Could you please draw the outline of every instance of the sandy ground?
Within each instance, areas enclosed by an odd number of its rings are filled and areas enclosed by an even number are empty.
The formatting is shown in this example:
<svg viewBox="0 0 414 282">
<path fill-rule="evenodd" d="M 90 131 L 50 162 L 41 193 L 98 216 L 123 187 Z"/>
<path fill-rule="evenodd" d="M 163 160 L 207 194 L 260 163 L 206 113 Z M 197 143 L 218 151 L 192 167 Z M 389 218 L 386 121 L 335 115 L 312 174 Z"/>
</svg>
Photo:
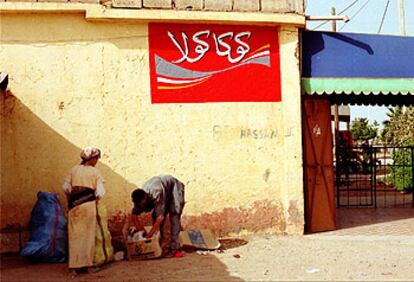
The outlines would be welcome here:
<svg viewBox="0 0 414 282">
<path fill-rule="evenodd" d="M 97 273 L 72 276 L 68 273 L 66 264 L 35 264 L 28 262 L 17 256 L 2 256 L 1 261 L 1 281 L 414 281 L 414 236 L 341 236 L 307 235 L 305 236 L 262 236 L 246 237 L 247 244 L 240 244 L 241 240 L 235 241 L 224 241 L 225 250 L 219 252 L 215 251 L 203 254 L 193 253 L 187 253 L 184 258 L 161 259 L 142 261 L 124 261 L 114 262 L 104 267 Z"/>
</svg>

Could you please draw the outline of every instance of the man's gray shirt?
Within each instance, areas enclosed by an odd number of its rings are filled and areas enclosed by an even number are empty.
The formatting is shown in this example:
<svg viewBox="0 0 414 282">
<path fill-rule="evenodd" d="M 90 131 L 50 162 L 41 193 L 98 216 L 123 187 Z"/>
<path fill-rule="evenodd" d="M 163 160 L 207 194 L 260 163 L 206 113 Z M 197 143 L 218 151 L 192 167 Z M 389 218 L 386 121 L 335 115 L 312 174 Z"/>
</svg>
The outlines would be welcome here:
<svg viewBox="0 0 414 282">
<path fill-rule="evenodd" d="M 157 217 L 161 215 L 165 216 L 170 213 L 173 214 L 181 214 L 184 206 L 184 184 L 177 179 L 170 175 L 162 175 L 153 177 L 144 183 L 142 189 L 148 194 L 154 205 L 154 212 Z"/>
</svg>

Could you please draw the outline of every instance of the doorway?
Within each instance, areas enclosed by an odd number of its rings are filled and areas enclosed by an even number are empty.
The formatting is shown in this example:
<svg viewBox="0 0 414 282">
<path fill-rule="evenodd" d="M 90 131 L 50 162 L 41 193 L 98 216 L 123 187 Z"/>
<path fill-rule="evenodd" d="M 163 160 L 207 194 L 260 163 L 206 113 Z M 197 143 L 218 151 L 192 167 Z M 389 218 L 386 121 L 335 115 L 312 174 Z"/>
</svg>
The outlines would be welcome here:
<svg viewBox="0 0 414 282">
<path fill-rule="evenodd" d="M 331 122 L 331 106 L 339 102 L 334 98 L 339 95 L 319 95 L 317 96 L 304 96 L 302 107 L 304 166 L 305 223 L 305 232 L 310 233 L 340 229 L 344 229 L 361 225 L 371 225 L 389 223 L 403 219 L 414 220 L 414 145 L 401 146 L 386 144 L 377 141 L 363 142 L 353 139 L 352 132 L 352 126 L 344 130 L 331 130 L 336 127 Z M 393 104 L 389 103 L 388 106 L 396 106 L 395 101 L 404 101 L 395 99 Z M 399 230 L 394 227 L 389 230 Z"/>
</svg>

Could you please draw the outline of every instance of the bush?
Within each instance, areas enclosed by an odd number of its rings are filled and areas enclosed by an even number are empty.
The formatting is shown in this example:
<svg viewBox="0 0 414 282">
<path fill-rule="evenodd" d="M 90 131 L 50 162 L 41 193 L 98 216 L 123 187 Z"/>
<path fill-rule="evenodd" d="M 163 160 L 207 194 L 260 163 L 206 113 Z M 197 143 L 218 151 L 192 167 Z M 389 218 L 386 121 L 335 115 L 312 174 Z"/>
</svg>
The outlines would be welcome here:
<svg viewBox="0 0 414 282">
<path fill-rule="evenodd" d="M 413 164 L 412 153 L 412 149 L 407 148 L 402 148 L 396 150 L 393 155 L 393 165 L 391 169 L 391 175 L 389 180 L 395 187 L 399 191 L 409 191 L 413 190 L 413 173 L 412 168 Z"/>
</svg>

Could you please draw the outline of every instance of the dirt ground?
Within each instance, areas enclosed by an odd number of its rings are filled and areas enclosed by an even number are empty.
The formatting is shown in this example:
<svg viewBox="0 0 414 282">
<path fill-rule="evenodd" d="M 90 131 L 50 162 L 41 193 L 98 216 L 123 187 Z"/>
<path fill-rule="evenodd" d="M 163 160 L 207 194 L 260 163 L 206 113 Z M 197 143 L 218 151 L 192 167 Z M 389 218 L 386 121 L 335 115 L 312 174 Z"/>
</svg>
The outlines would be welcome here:
<svg viewBox="0 0 414 282">
<path fill-rule="evenodd" d="M 67 271 L 67 264 L 35 264 L 25 260 L 18 256 L 0 256 L 0 281 L 172 281 L 414 281 L 414 212 L 413 208 L 397 209 L 337 209 L 337 230 L 333 231 L 301 236 L 250 236 L 242 238 L 221 239 L 222 246 L 220 251 L 200 253 L 186 253 L 185 258 L 161 259 L 142 261 L 120 261 L 109 264 L 96 273 L 73 276 Z"/>
<path fill-rule="evenodd" d="M 1 281 L 414 281 L 414 236 L 356 236 L 348 235 L 344 236 L 320 234 L 300 236 L 259 236 L 247 237 L 242 240 L 231 240 L 223 241 L 223 251 L 217 251 L 206 253 L 186 253 L 184 258 L 159 259 L 143 261 L 122 261 L 114 262 L 102 268 L 99 272 L 91 274 L 80 274 L 73 277 L 68 271 L 66 263 L 56 264 L 33 264 L 17 256 L 1 256 Z"/>
</svg>

